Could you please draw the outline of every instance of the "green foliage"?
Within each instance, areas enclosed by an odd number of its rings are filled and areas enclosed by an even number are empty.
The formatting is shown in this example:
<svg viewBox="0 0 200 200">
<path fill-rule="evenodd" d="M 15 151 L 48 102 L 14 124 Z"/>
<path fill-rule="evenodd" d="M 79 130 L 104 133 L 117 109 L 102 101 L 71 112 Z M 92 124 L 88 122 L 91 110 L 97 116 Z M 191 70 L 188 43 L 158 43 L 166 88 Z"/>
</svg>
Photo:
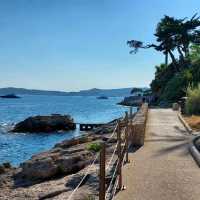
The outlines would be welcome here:
<svg viewBox="0 0 200 200">
<path fill-rule="evenodd" d="M 158 66 L 156 66 L 155 79 L 151 83 L 151 89 L 154 96 L 158 104 L 163 101 L 168 102 L 174 102 L 178 100 L 182 97 L 186 95 L 186 90 L 189 85 L 197 86 L 200 81 L 200 30 L 199 32 L 200 24 L 200 18 L 195 14 L 191 19 L 185 18 L 179 19 L 165 15 L 160 21 L 157 25 L 156 30 L 154 35 L 156 38 L 156 44 L 145 44 L 141 41 L 133 40 L 128 41 L 127 44 L 134 50 L 130 53 L 136 53 L 139 49 L 143 49 L 154 48 L 156 51 L 161 52 L 165 55 L 165 63 Z M 168 66 L 168 54 L 171 58 L 171 62 Z"/>
<path fill-rule="evenodd" d="M 168 66 L 167 66 L 163 64 L 159 65 L 161 66 L 156 66 L 155 79 L 152 81 L 151 86 L 152 91 L 155 96 L 160 97 L 164 91 L 165 87 L 169 80 L 173 77 L 175 73 L 174 68 L 172 64 Z"/>
<path fill-rule="evenodd" d="M 134 88 L 131 90 L 131 94 L 133 94 L 139 92 L 143 92 L 143 89 L 139 88 Z"/>
<path fill-rule="evenodd" d="M 88 195 L 84 197 L 83 200 L 95 200 L 95 197 L 91 195 Z"/>
<path fill-rule="evenodd" d="M 199 83 L 198 87 L 193 88 L 190 86 L 188 87 L 187 92 L 186 108 L 186 113 L 189 114 L 194 114 L 199 115 L 200 113 L 200 85 Z"/>
<path fill-rule="evenodd" d="M 185 72 L 180 73 L 173 76 L 167 83 L 160 97 L 160 100 L 170 102 L 175 102 L 179 99 L 185 95 L 187 86 L 189 81 L 191 77 L 189 72 L 185 71 Z"/>
<path fill-rule="evenodd" d="M 194 62 L 200 60 L 200 45 L 197 45 L 193 44 L 193 46 L 192 44 L 190 48 L 191 52 L 190 50 L 190 56 L 189 54 L 190 59 Z"/>
<path fill-rule="evenodd" d="M 98 152 L 101 150 L 101 144 L 99 143 L 91 143 L 87 145 L 87 149 L 91 151 Z"/>
<path fill-rule="evenodd" d="M 158 104 L 160 101 L 173 102 L 178 101 L 181 97 L 185 96 L 188 85 L 193 83 L 194 79 L 194 75 L 198 81 L 199 78 L 200 80 L 200 77 L 196 76 L 197 72 L 197 69 L 195 73 L 192 65 L 190 68 L 183 69 L 180 73 L 175 72 L 173 67 L 171 63 L 168 67 L 162 67 L 160 68 L 156 67 L 155 79 L 153 80 L 151 84 L 151 88 L 153 92 L 154 95 L 158 97 Z"/>
<path fill-rule="evenodd" d="M 166 66 L 168 63 L 168 55 L 170 56 L 174 67 L 177 73 L 178 72 L 182 69 L 181 68 L 185 66 L 184 62 L 188 63 L 189 52 L 190 48 L 189 48 L 191 43 L 196 44 L 200 44 L 200 33 L 199 29 L 200 25 L 200 18 L 198 18 L 196 13 L 191 19 L 186 18 L 178 19 L 166 15 L 162 18 L 158 24 L 154 35 L 155 35 L 157 43 L 155 44 L 146 44 L 146 46 L 143 42 L 135 40 L 131 40 L 127 42 L 130 48 L 134 48 L 133 49 L 130 53 L 135 53 L 137 52 L 139 48 L 147 49 L 149 48 L 153 48 L 157 51 L 162 52 L 165 56 L 166 57 L 165 61 Z M 176 61 L 179 59 L 179 62 Z M 178 55 L 177 57 L 175 56 Z"/>
<path fill-rule="evenodd" d="M 198 86 L 198 85 L 200 82 L 200 59 L 196 60 L 193 62 L 191 67 L 190 70 L 193 76 L 192 83 L 193 86 Z"/>
<path fill-rule="evenodd" d="M 152 90 L 150 89 L 148 89 L 143 92 L 143 96 L 151 96 L 152 94 Z"/>
</svg>

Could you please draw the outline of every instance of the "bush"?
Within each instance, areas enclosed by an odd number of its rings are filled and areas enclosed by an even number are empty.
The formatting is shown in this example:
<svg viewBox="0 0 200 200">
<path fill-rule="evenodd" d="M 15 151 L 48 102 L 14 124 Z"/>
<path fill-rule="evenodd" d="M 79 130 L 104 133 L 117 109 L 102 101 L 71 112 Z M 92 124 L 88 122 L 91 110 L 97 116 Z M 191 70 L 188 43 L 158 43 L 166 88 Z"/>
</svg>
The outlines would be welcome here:
<svg viewBox="0 0 200 200">
<path fill-rule="evenodd" d="M 182 67 L 182 69 L 179 73 L 174 71 L 174 67 L 171 63 L 168 67 L 161 65 L 158 67 L 156 67 L 155 79 L 152 81 L 151 86 L 152 91 L 155 97 L 157 97 L 158 101 L 157 102 L 158 104 L 163 102 L 172 103 L 177 101 L 182 97 L 186 95 L 186 90 L 189 84 L 193 83 L 195 78 L 194 74 L 200 75 L 196 72 L 199 66 L 198 64 L 195 68 L 195 72 L 194 73 L 193 66 L 187 67 Z"/>
<path fill-rule="evenodd" d="M 190 82 L 191 77 L 190 77 L 191 75 L 189 71 L 186 70 L 182 72 L 173 76 L 167 83 L 163 91 L 163 92 L 160 97 L 160 100 L 170 102 L 174 102 L 178 101 L 181 97 L 185 96 L 187 87 Z"/>
<path fill-rule="evenodd" d="M 192 114 L 200 115 L 200 84 L 197 86 L 199 87 L 193 88 L 190 86 L 189 88 L 188 86 L 187 93 L 186 107 L 185 110 L 186 108 L 186 113 L 191 115 Z"/>
<path fill-rule="evenodd" d="M 87 145 L 87 149 L 91 151 L 98 152 L 101 150 L 101 144 L 99 143 L 91 143 Z"/>
<path fill-rule="evenodd" d="M 83 200 L 95 200 L 95 197 L 91 195 L 88 195 L 84 197 Z"/>
</svg>

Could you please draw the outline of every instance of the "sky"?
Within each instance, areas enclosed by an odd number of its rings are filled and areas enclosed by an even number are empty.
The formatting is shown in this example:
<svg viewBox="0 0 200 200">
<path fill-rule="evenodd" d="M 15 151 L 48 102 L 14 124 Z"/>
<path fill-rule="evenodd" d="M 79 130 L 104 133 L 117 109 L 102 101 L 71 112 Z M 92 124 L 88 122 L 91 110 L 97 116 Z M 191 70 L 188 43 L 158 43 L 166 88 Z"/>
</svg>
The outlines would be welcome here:
<svg viewBox="0 0 200 200">
<path fill-rule="evenodd" d="M 187 17 L 191 17 L 196 13 L 200 13 L 200 0 L 13 0 L 0 0 L 0 87 L 19 87 L 37 89 L 72 91 L 94 88 L 109 88 L 140 87 L 149 86 L 150 82 L 154 78 L 155 66 L 164 61 L 164 56 L 160 53 L 150 50 L 141 50 L 135 55 L 129 55 L 130 48 L 126 45 L 127 40 L 135 39 L 147 42 L 155 42 L 154 32 L 157 24 L 164 15 L 174 16 L 180 18 Z"/>
</svg>

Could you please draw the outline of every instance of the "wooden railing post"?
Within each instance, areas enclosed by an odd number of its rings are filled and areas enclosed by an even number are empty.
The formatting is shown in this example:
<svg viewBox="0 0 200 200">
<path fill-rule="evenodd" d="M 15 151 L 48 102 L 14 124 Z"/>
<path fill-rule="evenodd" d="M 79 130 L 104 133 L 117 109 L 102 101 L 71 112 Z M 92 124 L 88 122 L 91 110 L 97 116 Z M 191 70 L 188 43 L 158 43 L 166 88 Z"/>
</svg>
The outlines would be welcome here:
<svg viewBox="0 0 200 200">
<path fill-rule="evenodd" d="M 118 181 L 119 179 L 118 186 L 120 191 L 122 187 L 122 159 L 121 144 L 121 126 L 120 121 L 118 121 L 117 134 L 117 140 L 118 144 L 117 148 L 118 160 L 119 164 L 118 162 L 118 174 L 119 178 Z"/>
<path fill-rule="evenodd" d="M 100 167 L 99 182 L 99 200 L 105 200 L 105 174 L 106 176 L 105 171 L 105 165 L 106 153 L 105 144 L 106 143 L 102 142 L 102 145 L 100 153 Z"/>
<path fill-rule="evenodd" d="M 130 106 L 130 114 L 129 115 L 131 120 L 132 116 L 132 106 Z"/>
<path fill-rule="evenodd" d="M 125 154 L 126 158 L 125 162 L 128 163 L 129 162 L 128 153 L 129 148 L 128 150 L 129 142 L 128 136 L 129 138 L 128 133 L 129 135 L 129 123 L 128 112 L 126 112 L 126 116 L 125 129 L 125 152 L 126 156 Z"/>
</svg>

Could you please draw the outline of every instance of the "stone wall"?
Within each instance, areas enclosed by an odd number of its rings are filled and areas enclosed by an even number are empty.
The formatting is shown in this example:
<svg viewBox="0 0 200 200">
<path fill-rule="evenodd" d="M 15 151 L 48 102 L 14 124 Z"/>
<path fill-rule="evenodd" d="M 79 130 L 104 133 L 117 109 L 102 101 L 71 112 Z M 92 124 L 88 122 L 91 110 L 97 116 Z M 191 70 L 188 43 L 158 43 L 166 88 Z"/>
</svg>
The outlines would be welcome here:
<svg viewBox="0 0 200 200">
<path fill-rule="evenodd" d="M 140 146 L 144 145 L 145 131 L 146 124 L 148 111 L 148 104 L 146 103 L 144 103 L 140 108 L 138 112 L 136 114 L 131 124 L 130 128 L 129 137 L 132 145 L 135 146 Z"/>
</svg>

